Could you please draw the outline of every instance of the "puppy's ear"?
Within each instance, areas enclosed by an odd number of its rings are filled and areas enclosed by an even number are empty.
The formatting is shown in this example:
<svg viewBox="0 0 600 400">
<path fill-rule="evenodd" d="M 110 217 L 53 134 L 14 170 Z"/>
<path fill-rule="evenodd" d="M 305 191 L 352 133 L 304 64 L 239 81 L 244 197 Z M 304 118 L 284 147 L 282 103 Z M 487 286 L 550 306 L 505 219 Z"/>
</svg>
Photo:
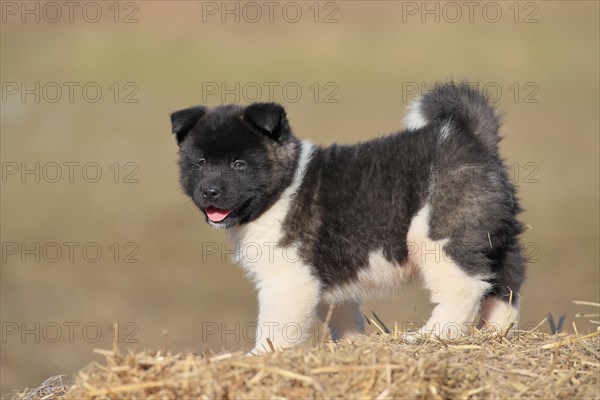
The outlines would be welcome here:
<svg viewBox="0 0 600 400">
<path fill-rule="evenodd" d="M 184 140 L 189 131 L 196 123 L 206 112 L 208 108 L 201 106 L 186 108 L 175 112 L 171 114 L 172 132 L 176 137 L 178 145 Z"/>
<path fill-rule="evenodd" d="M 282 106 L 276 103 L 256 103 L 247 107 L 243 115 L 243 119 L 257 128 L 274 140 L 280 142 L 285 140 L 290 135 L 290 129 L 285 110 Z"/>
</svg>

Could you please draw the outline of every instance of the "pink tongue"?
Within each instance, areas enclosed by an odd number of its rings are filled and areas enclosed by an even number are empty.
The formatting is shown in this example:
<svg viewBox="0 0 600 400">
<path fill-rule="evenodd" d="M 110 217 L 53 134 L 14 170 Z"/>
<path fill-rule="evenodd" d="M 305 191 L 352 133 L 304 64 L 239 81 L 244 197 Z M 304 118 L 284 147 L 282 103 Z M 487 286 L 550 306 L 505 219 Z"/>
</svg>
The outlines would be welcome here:
<svg viewBox="0 0 600 400">
<path fill-rule="evenodd" d="M 204 211 L 206 211 L 208 218 L 213 222 L 219 222 L 223 220 L 228 216 L 231 211 L 225 210 L 220 210 L 213 207 L 209 207 Z"/>
</svg>

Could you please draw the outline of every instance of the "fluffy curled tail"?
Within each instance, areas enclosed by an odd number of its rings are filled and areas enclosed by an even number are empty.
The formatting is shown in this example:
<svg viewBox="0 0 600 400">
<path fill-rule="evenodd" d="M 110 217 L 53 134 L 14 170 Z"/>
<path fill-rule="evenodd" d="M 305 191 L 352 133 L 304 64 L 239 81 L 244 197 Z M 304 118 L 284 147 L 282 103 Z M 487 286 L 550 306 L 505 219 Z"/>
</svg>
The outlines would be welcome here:
<svg viewBox="0 0 600 400">
<path fill-rule="evenodd" d="M 468 132 L 480 140 L 484 147 L 492 153 L 497 155 L 497 145 L 500 140 L 499 129 L 501 124 L 500 116 L 483 93 L 465 83 L 437 83 L 433 89 L 427 92 L 419 99 L 409 107 L 409 113 L 404 121 L 408 129 L 417 129 L 430 124 L 434 124 L 441 128 L 441 134 L 444 139 L 447 135 L 449 129 L 457 129 Z"/>
</svg>

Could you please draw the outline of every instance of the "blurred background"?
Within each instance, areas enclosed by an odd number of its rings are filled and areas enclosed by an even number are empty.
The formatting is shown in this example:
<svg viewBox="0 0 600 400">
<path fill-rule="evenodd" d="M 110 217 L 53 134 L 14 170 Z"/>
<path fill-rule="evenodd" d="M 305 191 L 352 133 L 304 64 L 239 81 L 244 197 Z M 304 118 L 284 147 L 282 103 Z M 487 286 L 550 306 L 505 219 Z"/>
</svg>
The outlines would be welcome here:
<svg viewBox="0 0 600 400">
<path fill-rule="evenodd" d="M 35 386 L 51 375 L 71 374 L 99 356 L 92 353 L 93 348 L 109 348 L 115 337 L 123 348 L 210 351 L 245 349 L 252 347 L 251 325 L 257 314 L 254 288 L 229 260 L 232 248 L 223 232 L 209 229 L 200 213 L 179 190 L 175 142 L 170 133 L 169 112 L 192 105 L 273 101 L 284 103 L 296 135 L 324 145 L 364 140 L 399 129 L 409 101 L 436 81 L 452 78 L 477 82 L 505 113 L 502 150 L 526 210 L 521 219 L 530 226 L 523 236 L 529 260 L 529 278 L 522 293 L 522 326 L 536 326 L 550 311 L 555 319 L 566 313 L 565 329 L 587 332 L 596 326 L 575 313 L 594 312 L 572 300 L 599 301 L 599 3 L 570 1 L 536 2 L 196 2 L 180 1 L 124 2 L 6 2 L 1 2 L 1 156 L 2 160 L 0 306 L 2 324 L 0 393 Z M 375 311 L 387 324 L 424 321 L 431 309 L 426 292 L 413 284 L 393 298 L 366 303 L 363 312 Z M 119 332 L 110 329 L 115 321 Z"/>
</svg>

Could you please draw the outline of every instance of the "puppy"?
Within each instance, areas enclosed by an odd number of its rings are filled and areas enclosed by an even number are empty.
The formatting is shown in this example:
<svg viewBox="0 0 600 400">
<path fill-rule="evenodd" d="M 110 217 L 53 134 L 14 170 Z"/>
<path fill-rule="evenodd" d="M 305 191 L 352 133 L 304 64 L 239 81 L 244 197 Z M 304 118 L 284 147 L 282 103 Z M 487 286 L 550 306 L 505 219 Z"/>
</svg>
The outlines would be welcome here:
<svg viewBox="0 0 600 400">
<path fill-rule="evenodd" d="M 359 305 L 362 298 L 397 288 L 416 274 L 420 276 L 437 307 L 420 332 L 453 338 L 467 331 L 481 310 L 481 321 L 503 330 L 518 319 L 520 289 L 525 276 L 525 264 L 518 238 L 523 226 L 517 219 L 520 207 L 498 151 L 500 117 L 483 95 L 465 83 L 438 84 L 410 107 L 405 130 L 358 144 L 322 147 L 294 137 L 283 106 L 273 103 L 258 103 L 247 106 L 227 105 L 209 109 L 200 105 L 171 114 L 172 130 L 179 145 L 180 185 L 205 216 L 211 227 L 227 229 L 237 249 L 236 259 L 258 288 L 259 312 L 255 353 L 269 349 L 267 337 L 277 349 L 290 347 L 306 339 L 317 316 L 323 319 L 330 304 L 335 304 L 332 321 L 336 337 L 346 337 L 364 331 Z"/>
</svg>

